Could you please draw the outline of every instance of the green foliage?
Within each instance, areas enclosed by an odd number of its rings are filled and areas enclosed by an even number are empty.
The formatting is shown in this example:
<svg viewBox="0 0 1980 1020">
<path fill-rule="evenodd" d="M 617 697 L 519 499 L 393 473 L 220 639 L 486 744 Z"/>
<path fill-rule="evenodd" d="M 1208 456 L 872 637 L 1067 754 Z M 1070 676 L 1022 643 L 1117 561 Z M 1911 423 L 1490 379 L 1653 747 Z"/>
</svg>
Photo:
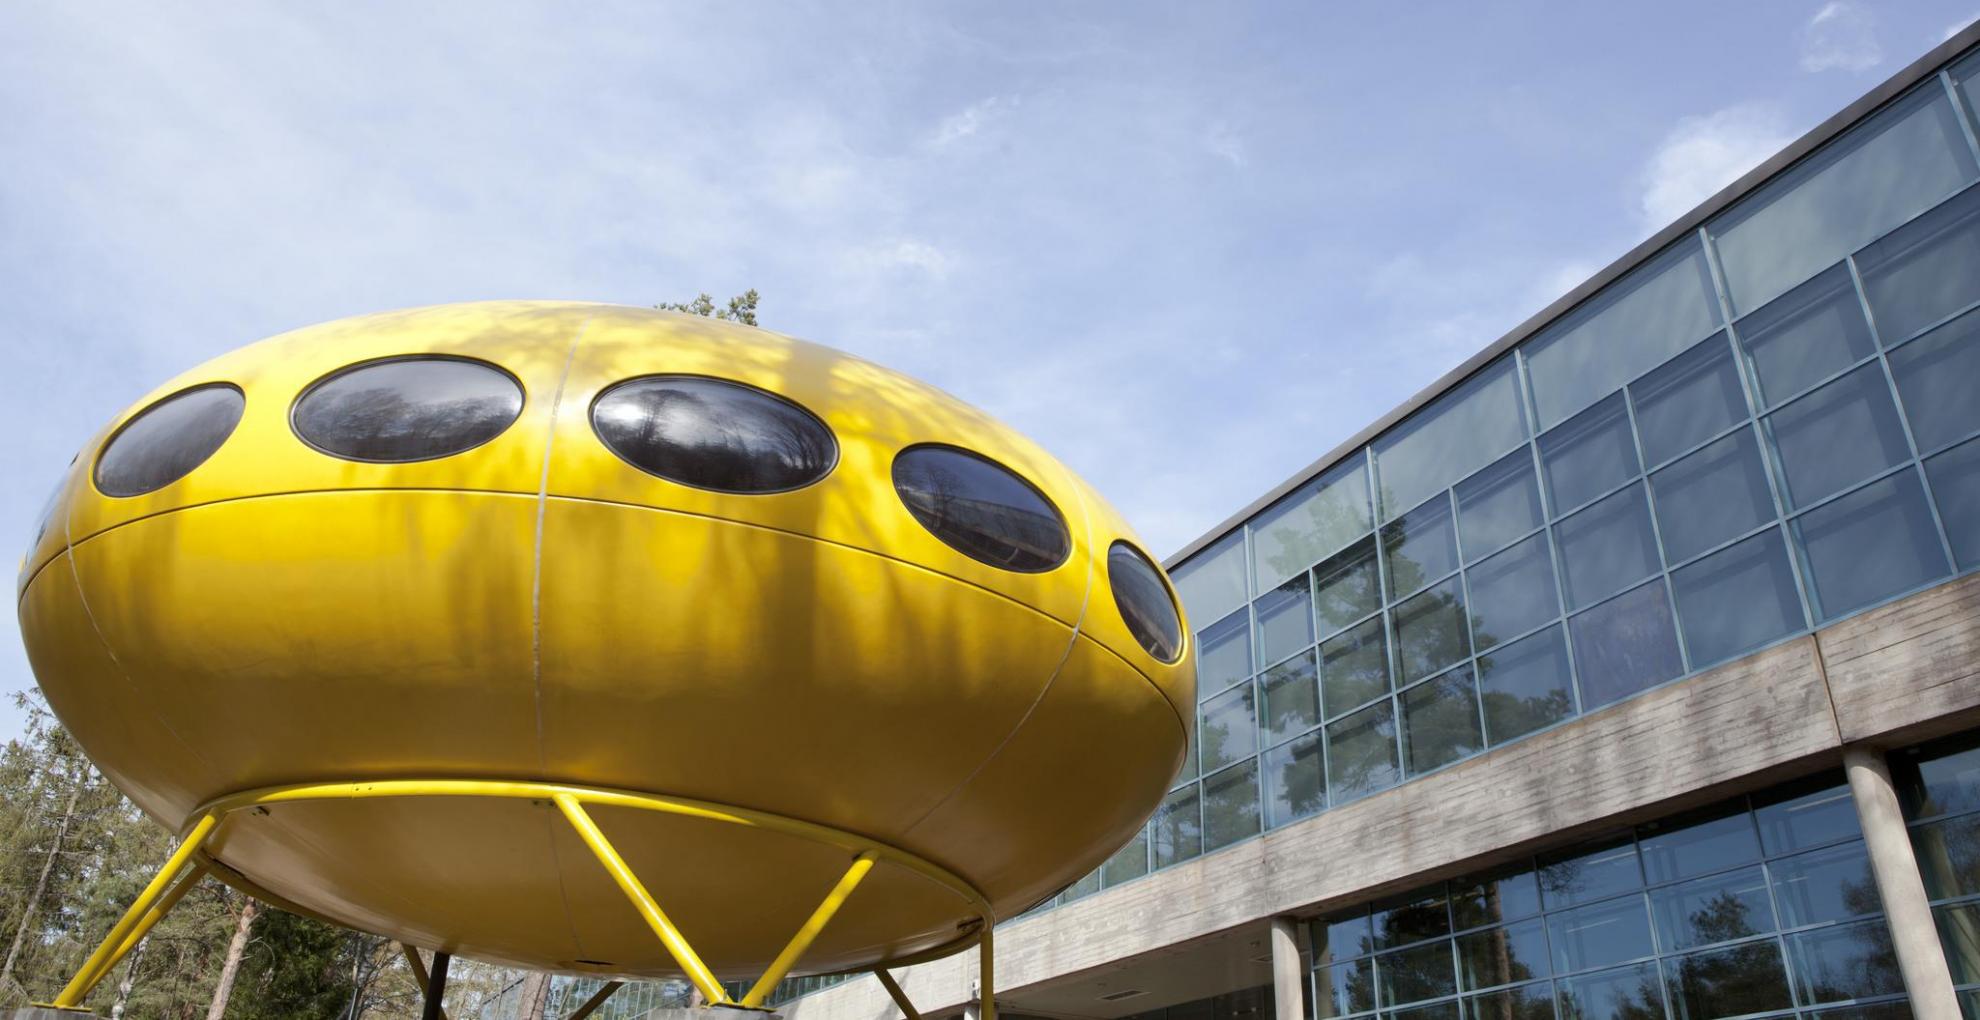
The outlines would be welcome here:
<svg viewBox="0 0 1980 1020">
<path fill-rule="evenodd" d="M 699 293 L 693 300 L 683 303 L 663 303 L 655 305 L 657 309 L 681 312 L 754 326 L 758 324 L 756 314 L 759 296 L 755 289 L 751 288 L 743 294 L 729 299 L 726 308 L 717 308 L 711 296 L 705 292 Z"/>
<path fill-rule="evenodd" d="M 39 699 L 22 695 L 16 701 L 27 717 L 26 733 L 0 747 L 0 959 L 13 947 L 11 968 L 0 962 L 0 1011 L 50 997 L 63 986 L 169 856 L 175 839 L 164 827 L 144 816 L 95 770 Z M 243 1020 L 347 1016 L 357 991 L 357 1017 L 418 1017 L 420 1001 L 394 945 L 262 905 L 252 929 L 225 1016 Z M 201 1020 L 207 1014 L 244 898 L 210 877 L 197 887 L 98 985 L 85 1004 L 99 1016 L 141 1020 Z"/>
</svg>

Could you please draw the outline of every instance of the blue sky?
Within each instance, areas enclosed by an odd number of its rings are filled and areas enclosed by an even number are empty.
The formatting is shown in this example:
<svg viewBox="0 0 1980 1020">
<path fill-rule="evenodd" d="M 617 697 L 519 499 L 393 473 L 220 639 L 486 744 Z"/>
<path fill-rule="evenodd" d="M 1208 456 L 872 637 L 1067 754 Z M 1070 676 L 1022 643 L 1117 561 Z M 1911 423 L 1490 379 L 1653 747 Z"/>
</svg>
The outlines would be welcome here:
<svg viewBox="0 0 1980 1020">
<path fill-rule="evenodd" d="M 12 369 L 0 377 L 0 531 L 24 546 L 40 503 L 74 450 L 118 410 L 169 375 L 246 342 L 300 325 L 384 308 L 486 298 L 555 297 L 644 304 L 760 288 L 764 325 L 840 347 L 933 382 L 1021 428 L 1094 482 L 1165 556 L 1290 474 L 1978 15 L 1980 0 L 1751 0 L 1738 3 L 819 4 L 7 4 L 0 22 L 0 321 Z M 32 684 L 11 618 L 0 634 L 0 692 Z"/>
</svg>

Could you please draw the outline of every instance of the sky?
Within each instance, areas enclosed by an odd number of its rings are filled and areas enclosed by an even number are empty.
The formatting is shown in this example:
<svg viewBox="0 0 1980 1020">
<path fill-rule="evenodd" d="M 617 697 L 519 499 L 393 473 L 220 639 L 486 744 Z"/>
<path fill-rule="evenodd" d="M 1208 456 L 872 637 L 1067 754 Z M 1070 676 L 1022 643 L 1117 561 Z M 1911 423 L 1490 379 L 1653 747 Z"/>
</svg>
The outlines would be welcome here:
<svg viewBox="0 0 1980 1020">
<path fill-rule="evenodd" d="M 1163 557 L 1225 519 L 1979 15 L 1980 0 L 1663 0 L 1657 3 L 765 3 L 332 4 L 16 3 L 0 6 L 0 325 L 9 368 L 0 378 L 0 531 L 24 550 L 40 505 L 76 449 L 125 406 L 171 375 L 259 337 L 380 309 L 492 298 L 562 298 L 641 304 L 760 290 L 762 325 L 853 352 L 935 384 L 1024 431 L 1096 485 Z M 32 686 L 12 614 L 0 628 L 0 693 Z M 0 712 L 0 738 L 21 727 L 10 706 Z"/>
</svg>

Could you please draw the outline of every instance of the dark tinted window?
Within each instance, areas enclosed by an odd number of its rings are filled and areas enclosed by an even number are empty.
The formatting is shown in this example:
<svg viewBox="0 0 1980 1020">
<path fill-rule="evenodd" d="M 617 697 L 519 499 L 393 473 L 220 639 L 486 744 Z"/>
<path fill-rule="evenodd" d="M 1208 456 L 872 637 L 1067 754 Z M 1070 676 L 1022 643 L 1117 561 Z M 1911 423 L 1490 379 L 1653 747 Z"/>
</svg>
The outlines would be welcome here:
<svg viewBox="0 0 1980 1020">
<path fill-rule="evenodd" d="M 151 492 L 185 476 L 219 449 L 234 429 L 243 414 L 245 400 L 241 391 L 228 384 L 211 384 L 186 390 L 159 400 L 130 420 L 109 442 L 96 462 L 95 475 L 96 486 L 108 496 L 127 497 Z"/>
<path fill-rule="evenodd" d="M 812 414 L 785 398 L 739 383 L 697 376 L 654 376 L 625 381 L 608 389 L 595 401 L 591 414 L 594 430 L 609 449 L 638 468 L 665 479 L 700 488 L 731 493 L 766 493 L 790 490 L 816 482 L 830 472 L 837 459 L 837 443 L 829 429 Z"/>
<path fill-rule="evenodd" d="M 1110 548 L 1108 559 L 1108 575 L 1115 601 L 1130 632 L 1148 653 L 1163 662 L 1174 662 L 1180 655 L 1180 623 L 1173 603 L 1157 569 L 1139 552 L 1124 542 L 1116 542 Z"/>
<path fill-rule="evenodd" d="M 1044 572 L 1061 564 L 1069 553 L 1070 541 L 1066 526 L 1056 509 L 1037 489 L 1009 470 L 982 457 L 955 448 L 931 445 L 908 448 L 895 458 L 893 472 L 894 485 L 905 505 L 920 523 L 952 548 L 992 566 L 1023 572 Z"/>
<path fill-rule="evenodd" d="M 309 444 L 338 458 L 373 462 L 406 462 L 433 459 L 463 452 L 495 438 L 517 418 L 524 402 L 521 387 L 509 374 L 486 363 L 464 359 L 418 356 L 366 363 L 336 373 L 311 386 L 297 401 L 291 417 L 295 432 Z"/>
</svg>

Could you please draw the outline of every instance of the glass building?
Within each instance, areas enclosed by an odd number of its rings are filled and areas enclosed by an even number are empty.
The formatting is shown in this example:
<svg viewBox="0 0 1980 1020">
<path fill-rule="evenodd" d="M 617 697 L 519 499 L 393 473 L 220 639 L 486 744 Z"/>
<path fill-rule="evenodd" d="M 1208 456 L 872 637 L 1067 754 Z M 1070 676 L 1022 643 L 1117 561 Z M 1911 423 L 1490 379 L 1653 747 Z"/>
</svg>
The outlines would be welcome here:
<svg viewBox="0 0 1980 1020">
<path fill-rule="evenodd" d="M 1980 28 L 1966 29 L 1398 409 L 1168 560 L 1191 625 L 1201 685 L 1194 755 L 1145 829 L 1093 873 L 999 930 L 999 1006 L 1006 1012 L 1068 1017 L 1485 1020 L 1980 1017 L 1980 496 Z M 897 1016 L 875 980 L 810 978 L 787 987 L 783 1013 L 808 1020 Z M 925 1013 L 969 1013 L 979 999 L 962 961 L 938 961 L 901 972 Z"/>
</svg>

